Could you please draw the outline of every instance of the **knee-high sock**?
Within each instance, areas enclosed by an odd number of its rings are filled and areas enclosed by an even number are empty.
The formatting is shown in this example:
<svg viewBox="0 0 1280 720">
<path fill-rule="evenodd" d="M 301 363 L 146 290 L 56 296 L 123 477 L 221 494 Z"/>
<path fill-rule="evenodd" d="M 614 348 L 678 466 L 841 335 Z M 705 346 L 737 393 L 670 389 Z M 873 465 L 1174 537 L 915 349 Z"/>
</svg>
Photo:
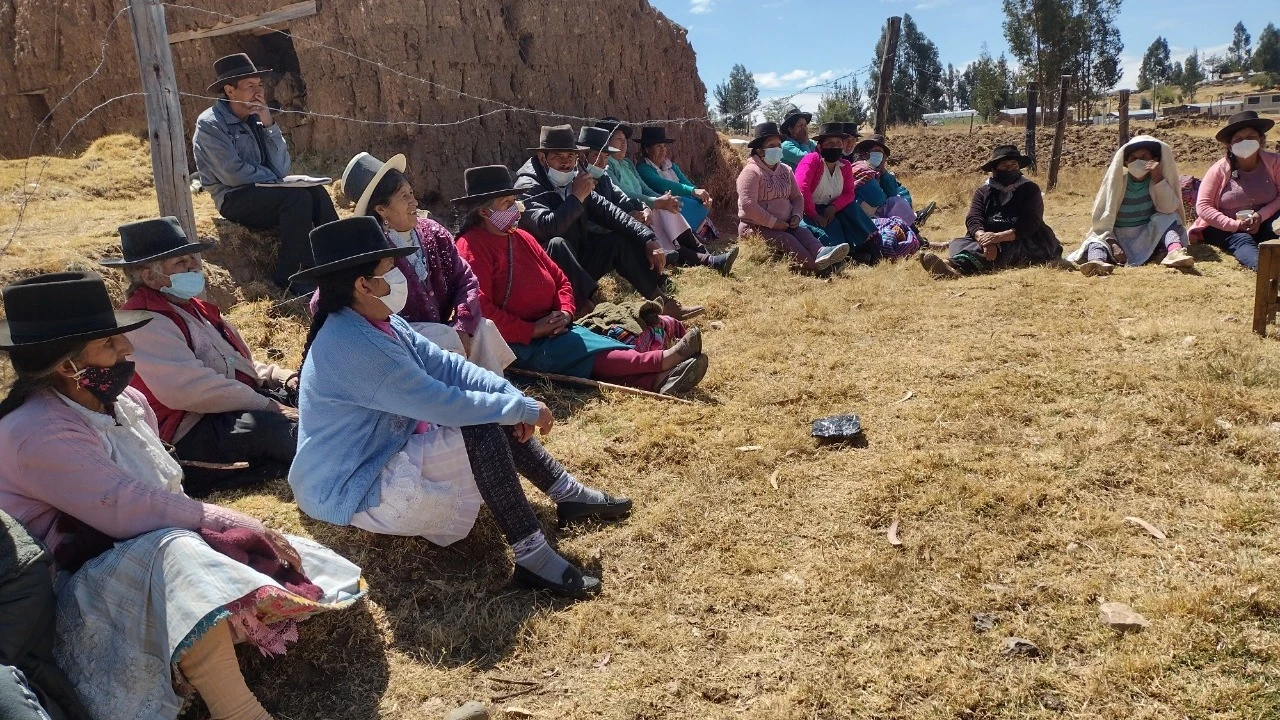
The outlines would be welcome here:
<svg viewBox="0 0 1280 720">
<path fill-rule="evenodd" d="M 179 662 L 182 672 L 203 698 L 214 720 L 272 720 L 272 716 L 264 709 L 247 686 L 239 667 L 228 622 L 224 620 L 219 622 L 188 650 Z"/>
</svg>

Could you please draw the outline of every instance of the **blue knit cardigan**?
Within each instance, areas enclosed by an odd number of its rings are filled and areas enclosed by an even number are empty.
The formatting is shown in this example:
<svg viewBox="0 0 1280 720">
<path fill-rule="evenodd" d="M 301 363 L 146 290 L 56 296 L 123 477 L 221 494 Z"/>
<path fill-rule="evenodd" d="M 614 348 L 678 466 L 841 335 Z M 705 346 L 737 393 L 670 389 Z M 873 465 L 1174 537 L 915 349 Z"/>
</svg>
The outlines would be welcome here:
<svg viewBox="0 0 1280 720">
<path fill-rule="evenodd" d="M 537 422 L 540 403 L 523 395 L 506 380 L 434 345 L 394 314 L 390 319 L 394 339 L 348 307 L 329 316 L 312 344 L 300 375 L 298 449 L 288 477 L 299 508 L 314 519 L 349 526 L 352 515 L 380 504 L 380 473 L 391 457 L 405 446 L 420 420 L 451 428 L 493 423 L 508 425 Z"/>
</svg>

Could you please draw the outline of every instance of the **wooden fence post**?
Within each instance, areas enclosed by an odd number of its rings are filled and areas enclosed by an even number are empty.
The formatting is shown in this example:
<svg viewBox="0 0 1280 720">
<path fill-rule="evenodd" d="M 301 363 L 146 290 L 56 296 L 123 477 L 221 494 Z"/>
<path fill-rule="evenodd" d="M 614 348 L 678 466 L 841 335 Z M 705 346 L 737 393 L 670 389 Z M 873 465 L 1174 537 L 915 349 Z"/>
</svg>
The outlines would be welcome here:
<svg viewBox="0 0 1280 720">
<path fill-rule="evenodd" d="M 1036 133 L 1038 90 L 1038 83 L 1033 81 L 1028 83 L 1027 96 L 1027 115 L 1025 119 L 1025 146 L 1024 153 L 1032 159 L 1032 170 L 1037 169 L 1036 157 Z"/>
<path fill-rule="evenodd" d="M 1129 115 L 1130 93 L 1129 89 L 1123 89 L 1119 91 L 1118 109 L 1119 125 L 1118 129 L 1119 141 L 1120 146 L 1124 145 L 1130 140 L 1129 131 Z"/>
<path fill-rule="evenodd" d="M 1061 79 L 1061 85 L 1058 112 L 1048 178 L 1047 189 L 1051 191 L 1056 187 L 1066 124 L 1066 116 L 1068 105 L 1068 92 L 1073 76 L 1064 74 Z"/>
<path fill-rule="evenodd" d="M 895 70 L 896 55 L 901 24 L 901 18 L 897 16 L 888 18 L 888 35 L 881 62 L 876 101 L 876 110 L 874 126 L 874 132 L 883 135 L 887 125 L 887 119 L 891 89 L 892 76 Z"/>
<path fill-rule="evenodd" d="M 186 151 L 187 138 L 182 119 L 179 93 L 174 73 L 163 7 L 159 0 L 127 0 L 143 90 L 154 179 L 160 214 L 176 216 L 190 239 L 196 240 L 195 219 L 190 190 Z"/>
</svg>

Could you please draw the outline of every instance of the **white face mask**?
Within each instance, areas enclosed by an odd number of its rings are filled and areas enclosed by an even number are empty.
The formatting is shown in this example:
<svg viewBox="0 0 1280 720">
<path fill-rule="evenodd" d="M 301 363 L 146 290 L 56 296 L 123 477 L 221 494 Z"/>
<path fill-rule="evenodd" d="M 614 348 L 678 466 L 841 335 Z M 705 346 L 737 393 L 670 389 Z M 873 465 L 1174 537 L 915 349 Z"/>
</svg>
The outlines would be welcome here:
<svg viewBox="0 0 1280 720">
<path fill-rule="evenodd" d="M 396 314 L 402 311 L 407 303 L 408 293 L 408 285 L 407 280 L 399 268 L 394 268 L 381 276 L 373 276 L 387 282 L 390 288 L 388 295 L 379 298 L 392 314 Z"/>
<path fill-rule="evenodd" d="M 1147 161 L 1135 159 L 1126 166 L 1130 176 L 1137 180 L 1141 180 L 1149 174 L 1147 167 Z"/>
<path fill-rule="evenodd" d="M 556 188 L 562 188 L 567 186 L 574 181 L 577 175 L 577 170 L 575 169 L 567 172 L 558 170 L 554 168 L 548 167 L 546 171 L 549 179 Z"/>
<path fill-rule="evenodd" d="M 588 165 L 587 168 L 588 173 L 595 179 L 599 179 L 607 174 L 607 170 L 594 165 Z"/>
<path fill-rule="evenodd" d="M 884 159 L 884 153 L 877 151 L 875 151 L 868 154 L 868 163 L 871 167 L 876 168 L 880 167 Z"/>
<path fill-rule="evenodd" d="M 782 159 L 783 155 L 783 151 L 781 147 L 773 147 L 764 149 L 763 155 L 763 159 L 766 164 L 770 166 L 776 166 Z"/>
<path fill-rule="evenodd" d="M 1260 144 L 1257 140 L 1247 139 L 1235 143 L 1231 146 L 1231 150 L 1234 155 L 1239 158 L 1247 158 L 1252 156 L 1260 150 Z"/>
</svg>

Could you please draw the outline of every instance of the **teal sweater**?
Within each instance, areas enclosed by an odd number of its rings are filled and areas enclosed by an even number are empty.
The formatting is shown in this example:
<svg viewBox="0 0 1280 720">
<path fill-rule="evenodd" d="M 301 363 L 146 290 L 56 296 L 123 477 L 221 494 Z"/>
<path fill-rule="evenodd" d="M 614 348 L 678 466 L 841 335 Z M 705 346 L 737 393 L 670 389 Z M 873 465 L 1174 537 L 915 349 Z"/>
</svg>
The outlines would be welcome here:
<svg viewBox="0 0 1280 720">
<path fill-rule="evenodd" d="M 817 145 L 812 139 L 803 144 L 791 139 L 787 139 L 782 142 L 783 157 L 782 161 L 794 170 L 806 154 L 817 150 Z"/>
<path fill-rule="evenodd" d="M 645 184 L 659 193 L 669 192 L 673 195 L 691 198 L 696 187 L 684 174 L 678 166 L 672 163 L 672 168 L 680 182 L 673 182 L 662 177 L 655 166 L 647 160 L 643 160 L 637 164 L 637 169 L 641 179 Z"/>
<path fill-rule="evenodd" d="M 333 524 L 348 525 L 352 515 L 380 504 L 380 473 L 389 460 L 406 445 L 421 420 L 450 428 L 493 423 L 508 425 L 537 422 L 540 403 L 525 396 L 503 378 L 466 361 L 461 356 L 444 351 L 413 330 L 404 319 L 393 315 L 390 320 L 395 337 L 386 334 L 348 307 L 328 317 L 311 347 L 300 375 L 298 448 L 288 476 L 298 507 L 309 516 Z"/>
<path fill-rule="evenodd" d="M 631 198 L 639 200 L 649 207 L 653 207 L 655 201 L 661 193 L 656 192 L 643 181 L 633 162 L 629 158 L 617 159 L 610 157 L 607 162 L 607 172 L 616 187 Z"/>
</svg>

